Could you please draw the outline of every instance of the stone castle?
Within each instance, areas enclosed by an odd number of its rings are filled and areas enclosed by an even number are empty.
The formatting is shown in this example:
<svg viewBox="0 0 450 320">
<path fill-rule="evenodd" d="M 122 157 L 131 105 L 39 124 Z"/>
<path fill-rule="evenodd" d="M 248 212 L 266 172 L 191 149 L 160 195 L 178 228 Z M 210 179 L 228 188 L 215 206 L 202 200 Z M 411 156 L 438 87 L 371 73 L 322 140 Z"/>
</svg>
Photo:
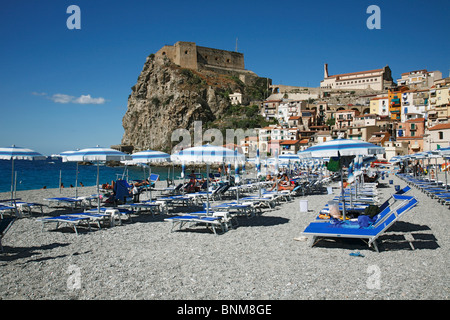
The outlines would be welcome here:
<svg viewBox="0 0 450 320">
<path fill-rule="evenodd" d="M 164 58 L 165 57 L 180 67 L 191 69 L 197 71 L 210 71 L 223 74 L 233 75 L 239 77 L 240 80 L 246 84 L 251 83 L 254 79 L 259 77 L 254 72 L 245 69 L 244 58 L 243 53 L 198 46 L 193 42 L 187 42 L 179 41 L 172 45 L 166 45 L 156 52 L 155 56 Z"/>
</svg>

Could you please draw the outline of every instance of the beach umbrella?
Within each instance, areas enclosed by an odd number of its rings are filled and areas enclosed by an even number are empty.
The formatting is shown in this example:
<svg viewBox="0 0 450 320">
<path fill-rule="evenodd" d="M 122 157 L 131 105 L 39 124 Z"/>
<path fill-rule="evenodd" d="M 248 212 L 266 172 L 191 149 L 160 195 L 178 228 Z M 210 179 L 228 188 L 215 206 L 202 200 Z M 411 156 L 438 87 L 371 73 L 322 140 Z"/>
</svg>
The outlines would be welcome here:
<svg viewBox="0 0 450 320">
<path fill-rule="evenodd" d="M 235 157 L 235 151 L 224 147 L 207 144 L 208 145 L 204 145 L 195 147 L 187 148 L 176 153 L 170 156 L 171 160 L 175 162 L 180 162 L 183 160 L 187 163 L 206 163 L 210 164 L 217 163 L 222 163 L 228 161 L 234 161 Z M 237 156 L 240 162 L 245 160 L 245 156 L 238 152 Z"/>
<path fill-rule="evenodd" d="M 14 185 L 14 160 L 27 160 L 31 161 L 36 160 L 45 160 L 46 157 L 39 153 L 31 149 L 16 146 L 12 145 L 11 147 L 0 148 L 0 159 L 5 160 L 10 160 L 12 164 L 11 177 L 11 199 L 13 199 L 15 190 Z"/>
<path fill-rule="evenodd" d="M 217 146 L 206 144 L 207 145 L 198 146 L 184 149 L 177 153 L 171 155 L 170 159 L 174 162 L 182 162 L 189 163 L 206 164 L 207 174 L 207 213 L 209 216 L 209 173 L 210 165 L 214 163 L 218 164 L 222 164 L 225 162 L 229 162 L 229 168 L 231 165 L 231 161 L 237 160 L 240 161 L 245 161 L 245 156 L 238 152 L 221 146 Z"/>
<path fill-rule="evenodd" d="M 62 160 L 62 162 L 68 162 L 67 157 L 68 156 L 73 154 L 79 150 L 78 148 L 77 150 L 71 151 L 65 151 L 60 153 L 59 155 L 61 156 Z M 78 197 L 77 184 L 78 186 L 78 162 L 76 162 L 76 173 L 75 190 L 75 197 Z"/>
<path fill-rule="evenodd" d="M 100 211 L 100 205 L 99 182 L 99 166 L 100 162 L 113 161 L 119 161 L 132 160 L 132 156 L 116 150 L 109 148 L 103 148 L 97 145 L 96 147 L 82 149 L 76 151 L 71 154 L 66 156 L 67 161 L 74 161 L 81 162 L 85 161 L 90 162 L 97 162 L 97 188 L 98 208 L 99 213 Z"/>
<path fill-rule="evenodd" d="M 349 159 L 357 155 L 370 156 L 368 155 L 384 154 L 385 150 L 384 148 L 364 141 L 338 138 L 337 139 L 329 141 L 310 147 L 303 151 L 298 153 L 301 157 L 305 154 L 310 154 L 311 157 L 339 157 L 341 161 L 349 161 Z M 341 195 L 343 203 L 343 213 L 344 221 L 346 212 L 345 203 L 343 183 L 342 165 L 340 169 L 341 177 Z"/>
<path fill-rule="evenodd" d="M 145 151 L 141 151 L 131 154 L 132 160 L 126 161 L 123 162 L 127 164 L 142 163 L 146 163 L 144 164 L 152 163 L 169 162 L 170 160 L 170 154 L 165 153 L 160 151 L 150 150 L 143 150 Z"/>
<path fill-rule="evenodd" d="M 160 151 L 152 150 L 143 150 L 145 151 L 141 151 L 131 154 L 132 160 L 122 161 L 124 163 L 128 165 L 141 164 L 147 164 L 149 167 L 149 174 L 151 177 L 151 168 L 150 164 L 153 163 L 170 162 L 170 154 L 165 153 Z M 151 184 L 150 187 L 150 202 L 152 199 L 151 188 Z"/>
<path fill-rule="evenodd" d="M 370 143 L 358 140 L 347 139 L 337 138 L 337 139 L 328 141 L 318 145 L 312 146 L 303 151 L 296 153 L 300 156 L 304 155 L 309 153 L 311 157 L 327 157 L 348 156 L 365 155 L 385 154 L 385 148 Z"/>
<path fill-rule="evenodd" d="M 282 154 L 284 155 L 279 155 L 279 159 L 278 157 L 280 163 L 284 163 L 295 162 L 300 161 L 300 158 L 298 154 Z"/>
</svg>

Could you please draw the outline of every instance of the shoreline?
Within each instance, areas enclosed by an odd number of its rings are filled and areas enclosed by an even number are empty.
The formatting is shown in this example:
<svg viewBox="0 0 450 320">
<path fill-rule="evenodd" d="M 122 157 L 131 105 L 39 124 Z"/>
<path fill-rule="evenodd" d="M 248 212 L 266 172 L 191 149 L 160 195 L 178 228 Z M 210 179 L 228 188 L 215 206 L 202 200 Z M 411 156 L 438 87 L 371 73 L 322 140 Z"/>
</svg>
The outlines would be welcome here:
<svg viewBox="0 0 450 320">
<path fill-rule="evenodd" d="M 164 221 L 164 215 L 139 214 L 123 225 L 81 232 L 78 236 L 66 228 L 55 229 L 51 226 L 42 227 L 37 214 L 17 220 L 2 240 L 5 252 L 0 255 L 0 298 L 4 300 L 28 299 L 37 300 L 47 299 L 58 300 L 76 299 L 83 300 L 289 300 L 331 299 L 336 300 L 383 300 L 450 299 L 448 267 L 450 243 L 448 209 L 414 188 L 409 192 L 419 200 L 418 205 L 406 214 L 380 238 L 382 241 L 379 254 L 360 241 L 324 241 L 312 248 L 302 238 L 302 232 L 324 206 L 339 190 L 337 183 L 331 183 L 333 195 L 317 194 L 294 198 L 292 202 L 284 202 L 273 210 L 263 209 L 262 215 L 250 218 L 238 217 L 239 226 L 217 236 L 201 228 L 170 232 L 171 224 Z M 44 203 L 42 197 L 72 195 L 73 189 L 65 188 L 60 195 L 59 188 L 16 192 L 23 200 Z M 405 182 L 391 175 L 379 189 L 381 202 L 394 191 L 394 185 L 406 186 Z M 46 208 L 43 215 L 54 215 L 69 211 L 59 208 Z M 96 193 L 96 186 L 79 188 L 80 196 Z M 79 287 L 69 286 L 75 270 L 79 273 Z M 308 212 L 299 212 L 300 200 L 308 199 Z M 380 277 L 379 287 L 369 285 L 376 274 Z M 365 257 L 354 257 L 349 254 L 359 252 Z M 391 186 L 388 180 L 395 180 Z"/>
</svg>

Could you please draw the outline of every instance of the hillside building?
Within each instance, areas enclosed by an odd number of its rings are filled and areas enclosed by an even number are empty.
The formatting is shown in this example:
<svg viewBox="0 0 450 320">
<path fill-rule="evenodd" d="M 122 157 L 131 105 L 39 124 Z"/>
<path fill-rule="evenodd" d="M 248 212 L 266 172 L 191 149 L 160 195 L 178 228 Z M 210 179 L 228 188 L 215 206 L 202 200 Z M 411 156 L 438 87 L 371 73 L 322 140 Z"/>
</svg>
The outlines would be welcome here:
<svg viewBox="0 0 450 320">
<path fill-rule="evenodd" d="M 328 64 L 324 64 L 324 80 L 321 81 L 320 86 L 321 88 L 336 89 L 346 90 L 357 89 L 370 89 L 378 91 L 387 90 L 393 86 L 393 81 L 390 68 L 387 66 L 379 69 L 334 75 L 329 75 L 328 70 Z"/>
</svg>

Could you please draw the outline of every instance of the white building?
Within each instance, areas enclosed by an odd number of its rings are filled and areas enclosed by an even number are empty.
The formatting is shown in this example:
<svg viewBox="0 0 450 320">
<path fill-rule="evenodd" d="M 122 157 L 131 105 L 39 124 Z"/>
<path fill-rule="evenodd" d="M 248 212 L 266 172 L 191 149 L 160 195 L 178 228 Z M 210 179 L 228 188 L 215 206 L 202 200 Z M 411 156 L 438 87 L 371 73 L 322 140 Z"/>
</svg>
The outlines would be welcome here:
<svg viewBox="0 0 450 320">
<path fill-rule="evenodd" d="M 325 63 L 324 70 L 324 80 L 321 81 L 320 86 L 322 88 L 347 90 L 356 89 L 371 89 L 380 91 L 385 90 L 393 85 L 393 80 L 389 66 L 385 66 L 384 68 L 357 72 L 334 75 L 328 75 L 328 65 Z"/>
<path fill-rule="evenodd" d="M 401 78 L 396 81 L 400 87 L 402 85 L 407 86 L 410 88 L 430 88 L 433 84 L 435 80 L 442 79 L 442 73 L 439 71 L 428 71 L 425 69 L 417 70 L 404 73 L 401 74 Z"/>
</svg>

